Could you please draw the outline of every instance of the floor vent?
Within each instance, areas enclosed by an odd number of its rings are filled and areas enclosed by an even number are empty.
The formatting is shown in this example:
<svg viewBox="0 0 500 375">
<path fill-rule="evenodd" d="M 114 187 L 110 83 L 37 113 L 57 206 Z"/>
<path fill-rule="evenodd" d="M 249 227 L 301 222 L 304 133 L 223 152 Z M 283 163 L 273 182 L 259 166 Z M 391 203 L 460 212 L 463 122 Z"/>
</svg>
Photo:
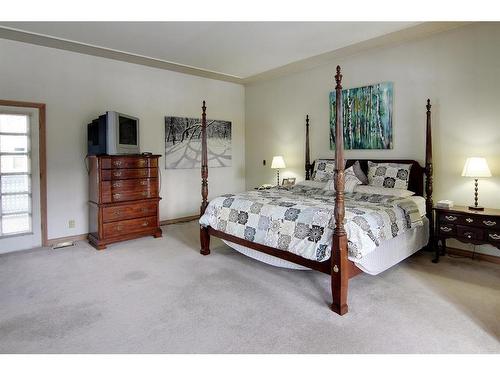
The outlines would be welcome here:
<svg viewBox="0 0 500 375">
<path fill-rule="evenodd" d="M 52 249 L 58 249 L 68 247 L 74 246 L 74 242 L 70 241 L 66 242 L 64 242 L 58 243 L 54 245 L 53 245 Z"/>
</svg>

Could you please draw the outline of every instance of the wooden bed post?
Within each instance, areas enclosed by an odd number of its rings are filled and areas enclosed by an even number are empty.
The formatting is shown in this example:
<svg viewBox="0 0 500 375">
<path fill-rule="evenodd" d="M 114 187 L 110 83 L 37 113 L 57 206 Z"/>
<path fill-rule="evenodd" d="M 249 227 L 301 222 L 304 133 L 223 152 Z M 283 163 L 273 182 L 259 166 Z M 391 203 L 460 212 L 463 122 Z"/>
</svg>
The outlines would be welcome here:
<svg viewBox="0 0 500 375">
<path fill-rule="evenodd" d="M 431 115 L 431 106 L 430 99 L 427 99 L 426 111 L 426 145 L 425 168 L 425 173 L 426 179 L 425 183 L 426 203 L 426 214 L 429 220 L 430 237 L 429 244 L 433 243 L 434 230 L 433 211 L 433 201 L 432 197 L 433 189 L 433 175 L 432 152 L 432 138 Z"/>
<path fill-rule="evenodd" d="M 201 180 L 202 178 L 201 186 L 201 190 L 202 200 L 200 210 L 200 217 L 204 214 L 208 204 L 208 156 L 207 145 L 206 122 L 206 110 L 205 101 L 203 101 L 202 110 L 201 137 Z M 200 252 L 202 255 L 206 255 L 210 254 L 210 236 L 208 231 L 208 227 L 200 226 L 200 241 L 201 247 Z"/>
<path fill-rule="evenodd" d="M 342 100 L 342 88 L 341 84 L 342 78 L 340 66 L 337 65 L 335 78 L 336 82 L 336 112 L 335 159 L 336 167 L 335 190 L 335 202 L 334 213 L 336 222 L 333 237 L 331 253 L 331 284 L 333 301 L 331 307 L 333 311 L 340 315 L 346 314 L 348 310 L 347 299 L 349 273 L 347 239 L 347 235 L 344 226 L 345 207 L 344 206 L 344 189 L 345 185 L 344 166 L 343 123 Z"/>
<path fill-rule="evenodd" d="M 306 135 L 305 156 L 305 180 L 310 180 L 311 176 L 310 173 L 311 169 L 310 158 L 309 134 L 309 117 L 310 116 L 306 115 Z"/>
</svg>

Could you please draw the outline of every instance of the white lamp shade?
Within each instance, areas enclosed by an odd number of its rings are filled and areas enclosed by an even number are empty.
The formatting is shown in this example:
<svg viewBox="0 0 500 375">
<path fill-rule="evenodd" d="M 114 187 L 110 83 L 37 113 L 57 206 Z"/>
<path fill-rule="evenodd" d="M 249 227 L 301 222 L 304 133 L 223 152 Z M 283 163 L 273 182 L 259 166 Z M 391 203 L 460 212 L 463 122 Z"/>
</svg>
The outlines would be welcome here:
<svg viewBox="0 0 500 375">
<path fill-rule="evenodd" d="M 462 173 L 462 176 L 467 177 L 479 178 L 488 177 L 492 176 L 486 160 L 485 158 L 477 157 L 471 157 L 466 160 Z"/>
<path fill-rule="evenodd" d="M 271 168 L 274 169 L 281 169 L 286 168 L 285 162 L 282 156 L 274 156 L 272 160 Z"/>
</svg>

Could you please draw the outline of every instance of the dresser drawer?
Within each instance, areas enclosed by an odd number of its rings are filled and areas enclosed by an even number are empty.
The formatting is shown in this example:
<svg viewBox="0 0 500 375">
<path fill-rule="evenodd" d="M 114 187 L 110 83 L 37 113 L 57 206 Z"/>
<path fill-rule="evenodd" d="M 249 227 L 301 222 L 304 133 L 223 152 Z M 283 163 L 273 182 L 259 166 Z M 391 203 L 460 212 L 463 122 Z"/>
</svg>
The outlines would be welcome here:
<svg viewBox="0 0 500 375">
<path fill-rule="evenodd" d="M 139 183 L 145 180 L 136 179 L 131 180 L 127 180 L 127 184 L 122 181 L 114 187 L 115 181 L 103 181 L 101 185 L 101 199 L 102 203 L 111 203 L 145 199 L 158 197 L 158 185 L 149 181 L 149 184 L 143 185 Z"/>
<path fill-rule="evenodd" d="M 484 238 L 484 231 L 483 229 L 467 226 L 460 226 L 459 224 L 456 228 L 457 237 L 470 240 L 483 240 Z"/>
<path fill-rule="evenodd" d="M 110 201 L 106 201 L 105 203 L 109 203 L 130 201 L 153 198 L 157 198 L 158 196 L 156 189 L 152 189 L 148 190 L 144 190 L 131 191 L 119 192 L 113 192 L 110 196 Z"/>
<path fill-rule="evenodd" d="M 142 157 L 116 157 L 112 158 L 103 158 L 101 162 L 101 169 L 120 169 L 125 168 L 123 169 L 138 168 L 153 168 L 157 167 L 157 159 L 146 158 Z"/>
<path fill-rule="evenodd" d="M 103 182 L 103 186 L 110 186 L 113 193 L 114 192 L 125 192 L 131 190 L 149 190 L 153 189 L 156 191 L 158 181 L 157 178 L 144 178 L 140 179 L 134 179 L 118 180 L 106 182 Z"/>
<path fill-rule="evenodd" d="M 139 218 L 137 219 L 125 220 L 108 223 L 103 223 L 103 228 L 104 236 L 107 237 L 119 236 L 125 234 L 142 231 L 154 228 L 156 228 L 157 222 L 157 216 L 151 216 L 149 217 Z"/>
<path fill-rule="evenodd" d="M 157 168 L 141 168 L 139 169 L 118 169 L 112 170 L 110 169 L 101 171 L 102 175 L 102 180 L 106 181 L 115 180 L 129 179 L 146 178 L 154 178 L 158 177 L 158 172 Z"/>
<path fill-rule="evenodd" d="M 132 204 L 123 205 L 119 205 L 112 207 L 107 207 L 103 208 L 103 220 L 105 223 L 129 219 L 145 217 L 149 216 L 153 216 L 157 214 L 158 203 L 154 202 L 144 202 Z"/>
<path fill-rule="evenodd" d="M 138 200 L 145 199 L 153 198 L 157 198 L 158 196 L 156 189 L 152 189 L 148 190 L 135 191 L 119 192 L 120 193 L 113 192 L 111 198 L 112 202 L 118 202 Z"/>
<path fill-rule="evenodd" d="M 440 223 L 439 226 L 439 232 L 442 234 L 449 235 L 453 235 L 456 233 L 456 229 L 455 225 Z"/>
</svg>

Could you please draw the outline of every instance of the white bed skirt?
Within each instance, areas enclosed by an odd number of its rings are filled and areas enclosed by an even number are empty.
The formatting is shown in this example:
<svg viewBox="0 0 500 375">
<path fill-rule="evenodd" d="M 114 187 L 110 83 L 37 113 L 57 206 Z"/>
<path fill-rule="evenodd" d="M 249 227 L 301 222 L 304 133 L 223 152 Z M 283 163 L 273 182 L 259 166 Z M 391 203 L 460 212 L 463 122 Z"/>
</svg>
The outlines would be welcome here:
<svg viewBox="0 0 500 375">
<path fill-rule="evenodd" d="M 424 226 L 417 227 L 389 240 L 385 241 L 375 250 L 366 256 L 360 262 L 354 259 L 350 259 L 364 272 L 372 275 L 376 275 L 386 270 L 405 259 L 424 247 L 428 243 L 429 237 L 429 222 L 427 218 L 423 217 Z M 296 264 L 231 242 L 223 240 L 228 246 L 249 257 L 274 266 L 291 269 L 304 270 L 310 269 Z"/>
</svg>

